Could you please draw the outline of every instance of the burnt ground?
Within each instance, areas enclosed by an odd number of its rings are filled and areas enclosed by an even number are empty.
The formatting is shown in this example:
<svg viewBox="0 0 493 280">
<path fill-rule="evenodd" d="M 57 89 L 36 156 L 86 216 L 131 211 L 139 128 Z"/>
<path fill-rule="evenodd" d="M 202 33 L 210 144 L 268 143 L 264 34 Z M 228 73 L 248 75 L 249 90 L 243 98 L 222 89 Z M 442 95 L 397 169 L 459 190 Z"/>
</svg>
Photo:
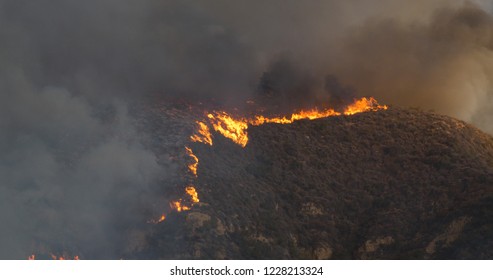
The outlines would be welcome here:
<svg viewBox="0 0 493 280">
<path fill-rule="evenodd" d="M 200 160 L 196 185 L 201 201 L 191 211 L 170 214 L 165 222 L 154 226 L 146 247 L 131 257 L 137 258 L 192 259 L 472 259 L 493 258 L 493 138 L 466 123 L 434 113 L 403 109 L 390 110 L 307 121 L 298 121 L 289 125 L 270 124 L 249 128 L 250 142 L 244 149 L 219 135 L 214 135 L 214 147 L 196 143 L 190 145 Z"/>
</svg>

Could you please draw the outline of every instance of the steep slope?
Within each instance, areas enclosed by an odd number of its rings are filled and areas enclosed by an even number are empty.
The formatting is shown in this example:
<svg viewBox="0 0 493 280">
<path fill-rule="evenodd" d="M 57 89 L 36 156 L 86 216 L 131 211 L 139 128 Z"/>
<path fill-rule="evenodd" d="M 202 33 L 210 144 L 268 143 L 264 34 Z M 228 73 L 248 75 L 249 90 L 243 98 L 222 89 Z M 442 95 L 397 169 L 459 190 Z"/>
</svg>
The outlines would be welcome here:
<svg viewBox="0 0 493 280">
<path fill-rule="evenodd" d="M 161 258 L 251 259 L 320 258 L 344 259 L 377 258 L 392 259 L 425 258 L 493 258 L 493 138 L 465 123 L 445 116 L 414 110 L 391 109 L 383 111 L 297 122 L 288 125 L 270 124 L 249 128 L 250 141 L 244 149 L 219 135 L 214 135 L 214 147 L 197 143 L 191 146 L 200 159 L 196 187 L 202 200 L 191 211 L 171 214 L 166 222 L 156 226 L 147 248 L 142 248 L 142 256 Z"/>
</svg>

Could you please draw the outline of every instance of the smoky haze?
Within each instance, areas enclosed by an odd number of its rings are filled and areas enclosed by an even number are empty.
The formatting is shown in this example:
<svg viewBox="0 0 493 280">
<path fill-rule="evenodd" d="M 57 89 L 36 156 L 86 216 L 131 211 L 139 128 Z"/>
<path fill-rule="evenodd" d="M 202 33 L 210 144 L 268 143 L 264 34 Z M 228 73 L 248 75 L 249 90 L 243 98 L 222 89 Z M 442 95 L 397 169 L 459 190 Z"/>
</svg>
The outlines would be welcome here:
<svg viewBox="0 0 493 280">
<path fill-rule="evenodd" d="M 493 128 L 492 121 L 493 34 L 493 16 L 472 3 L 467 3 L 462 6 L 438 9 L 428 21 L 409 24 L 395 19 L 368 21 L 364 27 L 352 30 L 341 45 L 337 58 L 333 60 L 334 71 L 342 81 L 354 87 L 357 92 L 375 96 L 387 103 L 403 106 L 410 106 L 433 110 L 471 122 L 491 133 Z"/>
<path fill-rule="evenodd" d="M 108 0 L 90 1 L 56 0 L 50 1 L 0 0 L 0 124 L 2 156 L 0 160 L 0 258 L 25 258 L 35 250 L 81 252 L 92 258 L 119 258 L 132 235 L 141 235 L 132 231 L 145 217 L 145 205 L 154 204 L 156 189 L 165 187 L 166 178 L 176 176 L 174 170 L 158 164 L 154 153 L 142 144 L 142 136 L 127 108 L 138 101 L 164 97 L 217 101 L 226 104 L 241 104 L 248 99 L 269 100 L 269 104 L 293 107 L 349 99 L 359 96 L 374 96 L 382 103 L 431 109 L 472 122 L 489 133 L 493 132 L 492 119 L 493 23 L 491 2 L 485 1 L 340 1 L 237 1 L 215 0 L 206 1 Z"/>
</svg>

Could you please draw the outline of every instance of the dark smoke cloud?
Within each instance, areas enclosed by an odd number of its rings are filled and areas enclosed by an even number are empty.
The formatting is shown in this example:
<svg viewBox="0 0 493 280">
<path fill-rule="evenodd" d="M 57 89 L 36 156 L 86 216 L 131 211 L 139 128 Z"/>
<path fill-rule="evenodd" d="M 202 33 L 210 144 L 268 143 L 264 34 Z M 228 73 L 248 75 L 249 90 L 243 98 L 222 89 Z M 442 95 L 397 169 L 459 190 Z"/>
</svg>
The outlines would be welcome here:
<svg viewBox="0 0 493 280">
<path fill-rule="evenodd" d="M 22 70 L 29 80 L 39 86 L 50 86 L 55 84 L 68 89 L 75 94 L 94 95 L 98 100 L 104 95 L 112 94 L 138 96 L 157 93 L 162 94 L 217 97 L 239 92 L 244 94 L 250 80 L 251 58 L 247 46 L 241 43 L 228 27 L 221 25 L 207 13 L 194 5 L 180 1 L 161 1 L 145 0 L 137 2 L 108 0 L 96 1 L 55 0 L 49 3 L 3 0 L 1 5 L 3 42 L 7 42 L 2 51 L 11 63 Z"/>
<path fill-rule="evenodd" d="M 152 205 L 157 190 L 175 172 L 156 163 L 156 155 L 141 144 L 142 133 L 136 130 L 134 117 L 126 111 L 134 102 L 157 96 L 178 97 L 240 103 L 249 98 L 272 95 L 271 104 L 291 107 L 315 104 L 320 101 L 346 100 L 358 95 L 374 95 L 384 103 L 432 109 L 470 121 L 491 132 L 493 99 L 491 91 L 492 63 L 492 6 L 490 1 L 472 2 L 436 0 L 402 1 L 387 0 L 309 1 L 287 0 L 263 1 L 240 1 L 212 0 L 208 1 L 108 0 L 91 1 L 57 0 L 50 1 L 0 0 L 0 148 L 2 155 L 0 159 L 0 258 L 24 258 L 35 248 L 45 246 L 47 250 L 83 252 L 89 257 L 114 258 L 119 256 L 131 236 L 141 236 L 138 224 L 147 219 L 145 205 Z"/>
<path fill-rule="evenodd" d="M 352 85 L 361 93 L 375 96 L 388 103 L 403 106 L 410 106 L 431 109 L 472 122 L 491 132 L 493 128 L 491 124 L 491 99 L 493 95 L 493 16 L 470 2 L 462 6 L 437 9 L 428 22 L 415 22 L 411 24 L 394 19 L 369 21 L 364 27 L 353 30 L 342 43 L 336 59 L 333 59 L 334 70 L 343 81 Z"/>
<path fill-rule="evenodd" d="M 311 2 L 305 6 L 318 9 L 306 20 L 301 20 L 296 38 L 299 42 L 285 42 L 276 49 L 289 52 L 291 61 L 296 61 L 279 70 L 275 66 L 286 60 L 285 56 L 271 63 L 263 77 L 271 77 L 273 85 L 281 83 L 290 87 L 277 91 L 281 101 L 287 95 L 296 96 L 293 103 L 300 105 L 314 99 L 318 103 L 328 100 L 336 106 L 339 100 L 347 100 L 357 96 L 374 96 L 383 103 L 407 107 L 430 109 L 471 122 L 488 132 L 493 132 L 493 63 L 493 8 L 490 1 L 344 1 L 338 3 L 329 1 L 318 7 Z M 276 34 L 267 27 L 262 32 Z M 327 15 L 326 19 L 316 17 L 320 13 Z M 275 53 L 276 48 L 272 48 L 271 58 Z"/>
<path fill-rule="evenodd" d="M 489 132 L 493 132 L 492 119 L 491 48 L 492 18 L 493 6 L 490 1 L 385 1 L 312 1 L 301 3 L 297 1 L 271 1 L 267 3 L 251 1 L 247 4 L 227 3 L 223 1 L 210 1 L 199 9 L 211 15 L 235 34 L 251 53 L 254 63 L 250 80 L 258 80 L 256 89 L 260 96 L 274 95 L 270 103 L 292 108 L 298 106 L 313 106 L 313 104 L 346 100 L 359 96 L 376 96 L 381 102 L 406 107 L 410 106 L 433 110 L 471 122 Z"/>
</svg>

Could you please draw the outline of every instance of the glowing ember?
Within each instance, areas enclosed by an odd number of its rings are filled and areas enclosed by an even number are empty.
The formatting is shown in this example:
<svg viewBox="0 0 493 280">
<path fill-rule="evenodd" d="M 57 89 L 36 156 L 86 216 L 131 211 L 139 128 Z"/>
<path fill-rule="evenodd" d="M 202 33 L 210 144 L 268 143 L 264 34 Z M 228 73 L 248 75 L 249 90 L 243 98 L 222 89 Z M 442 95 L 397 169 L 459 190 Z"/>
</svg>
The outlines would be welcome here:
<svg viewBox="0 0 493 280">
<path fill-rule="evenodd" d="M 166 217 L 164 214 L 162 215 L 161 216 L 157 221 L 157 223 L 159 223 L 165 220 L 166 218 Z"/>
<path fill-rule="evenodd" d="M 157 224 L 162 222 L 166 219 L 166 215 L 164 214 L 163 214 L 158 218 L 160 219 L 153 219 L 148 221 L 148 223 Z"/>
<path fill-rule="evenodd" d="M 190 148 L 186 147 L 185 147 L 187 154 L 192 158 L 194 162 L 188 165 L 188 168 L 192 174 L 196 177 L 197 177 L 197 170 L 199 161 L 197 156 L 194 155 L 192 150 Z"/>
<path fill-rule="evenodd" d="M 190 207 L 185 205 L 183 205 L 181 200 L 177 201 L 173 201 L 170 203 L 170 207 L 174 210 L 178 212 L 186 211 L 190 210 Z"/>
<path fill-rule="evenodd" d="M 66 255 L 58 256 L 51 254 L 51 258 L 54 260 L 71 260 L 72 258 L 70 257 L 64 256 Z M 74 260 L 80 260 L 79 255 L 78 257 L 77 255 L 73 257 L 73 261 Z"/>
<path fill-rule="evenodd" d="M 197 133 L 191 136 L 190 137 L 191 141 L 195 142 L 199 142 L 210 145 L 213 145 L 212 138 L 208 125 L 203 122 L 197 121 L 198 127 Z"/>
<path fill-rule="evenodd" d="M 191 197 L 192 202 L 197 203 L 200 201 L 197 193 L 195 187 L 191 186 L 187 186 L 185 190 L 187 194 Z"/>
</svg>

